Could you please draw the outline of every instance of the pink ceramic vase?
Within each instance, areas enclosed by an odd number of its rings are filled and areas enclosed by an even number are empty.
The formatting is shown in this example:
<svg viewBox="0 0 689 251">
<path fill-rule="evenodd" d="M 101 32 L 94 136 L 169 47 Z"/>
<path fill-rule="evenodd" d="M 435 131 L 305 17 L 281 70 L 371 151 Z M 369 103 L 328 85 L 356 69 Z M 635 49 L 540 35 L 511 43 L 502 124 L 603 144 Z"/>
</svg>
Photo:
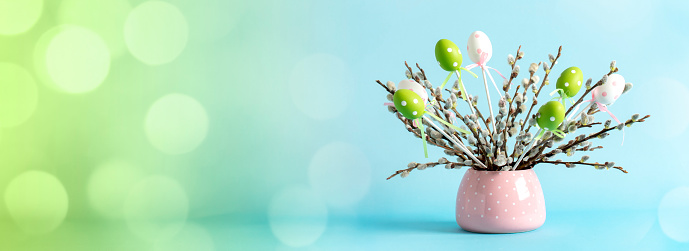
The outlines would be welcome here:
<svg viewBox="0 0 689 251">
<path fill-rule="evenodd" d="M 533 230 L 543 225 L 546 217 L 544 197 L 539 181 L 533 169 L 514 171 L 480 171 L 469 168 L 463 177 L 458 191 L 456 205 L 456 221 L 461 228 L 467 231 L 483 233 L 513 233 Z"/>
</svg>

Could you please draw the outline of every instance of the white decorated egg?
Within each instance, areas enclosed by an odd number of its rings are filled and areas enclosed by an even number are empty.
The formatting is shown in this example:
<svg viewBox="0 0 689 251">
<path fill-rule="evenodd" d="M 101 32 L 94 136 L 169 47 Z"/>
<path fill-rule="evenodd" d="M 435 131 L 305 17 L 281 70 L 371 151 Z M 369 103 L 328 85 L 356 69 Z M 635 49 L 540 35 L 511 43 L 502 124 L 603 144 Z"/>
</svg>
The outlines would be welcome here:
<svg viewBox="0 0 689 251">
<path fill-rule="evenodd" d="M 467 53 L 471 61 L 478 64 L 481 58 L 481 54 L 486 53 L 487 57 L 484 63 L 488 62 L 492 56 L 492 45 L 489 39 L 485 33 L 481 31 L 476 31 L 470 34 L 467 44 Z"/>
<path fill-rule="evenodd" d="M 428 101 L 428 95 L 426 89 L 418 83 L 416 81 L 408 79 L 406 79 L 401 81 L 398 85 L 398 89 L 405 89 L 413 91 L 415 93 L 420 96 L 424 103 L 425 105 Z"/>
<path fill-rule="evenodd" d="M 595 88 L 592 92 L 593 97 L 596 102 L 607 105 L 613 104 L 620 96 L 624 90 L 625 84 L 625 80 L 621 75 L 617 74 L 612 74 L 608 76 L 607 81 L 603 84 Z"/>
</svg>

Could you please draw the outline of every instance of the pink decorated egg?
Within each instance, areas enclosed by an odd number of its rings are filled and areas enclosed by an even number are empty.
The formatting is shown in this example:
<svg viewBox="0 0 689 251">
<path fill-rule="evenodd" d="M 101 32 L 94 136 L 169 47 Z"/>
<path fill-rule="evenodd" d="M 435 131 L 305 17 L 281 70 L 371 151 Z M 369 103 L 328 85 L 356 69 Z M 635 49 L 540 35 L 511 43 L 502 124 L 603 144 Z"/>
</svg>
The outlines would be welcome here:
<svg viewBox="0 0 689 251">
<path fill-rule="evenodd" d="M 428 101 L 428 96 L 427 92 L 425 88 L 415 81 L 410 79 L 406 79 L 401 81 L 398 85 L 398 89 L 405 89 L 410 90 L 420 96 L 425 105 Z"/>
<path fill-rule="evenodd" d="M 625 80 L 621 75 L 617 74 L 612 74 L 608 76 L 608 77 L 606 82 L 600 86 L 596 87 L 592 92 L 593 97 L 596 102 L 607 105 L 613 104 L 620 96 L 624 90 L 625 84 Z"/>
<path fill-rule="evenodd" d="M 471 61 L 475 63 L 479 63 L 481 56 L 481 54 L 486 53 L 487 57 L 485 61 L 487 63 L 492 56 L 492 45 L 489 39 L 485 33 L 481 31 L 476 31 L 470 34 L 467 44 L 467 53 Z"/>
</svg>

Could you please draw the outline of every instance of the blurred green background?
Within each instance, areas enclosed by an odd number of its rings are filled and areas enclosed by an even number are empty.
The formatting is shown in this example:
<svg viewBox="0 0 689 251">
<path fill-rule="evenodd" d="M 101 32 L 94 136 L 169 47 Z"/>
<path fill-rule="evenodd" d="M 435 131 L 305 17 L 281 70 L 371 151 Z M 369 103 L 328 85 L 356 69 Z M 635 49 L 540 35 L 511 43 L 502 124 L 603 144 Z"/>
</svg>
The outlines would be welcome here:
<svg viewBox="0 0 689 251">
<path fill-rule="evenodd" d="M 165 244 L 180 250 L 192 250 L 183 243 L 194 243 L 196 251 L 213 249 L 214 245 L 206 229 L 195 225 L 192 219 L 231 213 L 243 207 L 239 202 L 251 202 L 252 195 L 239 192 L 247 180 L 239 178 L 245 174 L 250 161 L 243 157 L 263 143 L 250 140 L 257 137 L 247 121 L 257 114 L 249 108 L 267 87 L 252 86 L 254 67 L 236 62 L 236 58 L 252 53 L 242 48 L 246 42 L 239 34 L 249 32 L 249 27 L 239 30 L 237 23 L 246 6 L 243 2 L 214 0 L 193 1 L 81 0 L 1 0 L 0 5 L 0 159 L 0 206 L 0 250 L 92 250 L 97 247 L 124 250 L 168 249 Z M 257 145 L 238 143 L 253 142 Z"/>
<path fill-rule="evenodd" d="M 370 1 L 98 0 L 0 0 L 0 250 L 289 250 L 294 247 L 312 249 L 360 249 L 490 247 L 542 245 L 584 247 L 592 238 L 599 247 L 643 244 L 650 248 L 686 248 L 688 236 L 689 167 L 679 158 L 685 154 L 689 118 L 683 108 L 689 105 L 686 79 L 689 5 L 680 1 L 605 1 L 466 2 L 448 1 Z M 616 59 L 621 74 L 636 86 L 610 109 L 621 119 L 637 113 L 654 115 L 648 121 L 626 130 L 624 147 L 619 133 L 606 138 L 604 151 L 591 153 L 592 161 L 613 161 L 631 171 L 629 175 L 580 167 L 540 166 L 536 168 L 545 193 L 549 219 L 541 230 L 514 237 L 489 236 L 458 238 L 454 215 L 454 199 L 462 172 L 437 168 L 386 182 L 385 178 L 411 161 L 424 162 L 419 140 L 409 135 L 383 105 L 385 93 L 373 80 L 400 82 L 404 77 L 403 61 L 419 62 L 436 86 L 446 75 L 436 64 L 432 50 L 437 39 L 448 38 L 464 49 L 467 36 L 474 30 L 484 30 L 492 40 L 494 56 L 489 65 L 505 73 L 509 69 L 504 58 L 521 44 L 526 54 L 521 66 L 524 72 L 530 62 L 544 61 L 563 44 L 563 56 L 555 70 L 575 65 L 595 80 L 607 72 L 610 61 Z M 464 78 L 467 85 L 480 95 L 480 80 Z M 451 234 L 440 237 L 423 231 L 436 227 Z M 430 161 L 443 155 L 438 149 L 429 149 Z M 598 233 L 619 233 L 619 237 L 602 238 Z M 628 225 L 606 222 L 611 216 Z M 400 236 L 417 242 L 398 241 Z"/>
</svg>

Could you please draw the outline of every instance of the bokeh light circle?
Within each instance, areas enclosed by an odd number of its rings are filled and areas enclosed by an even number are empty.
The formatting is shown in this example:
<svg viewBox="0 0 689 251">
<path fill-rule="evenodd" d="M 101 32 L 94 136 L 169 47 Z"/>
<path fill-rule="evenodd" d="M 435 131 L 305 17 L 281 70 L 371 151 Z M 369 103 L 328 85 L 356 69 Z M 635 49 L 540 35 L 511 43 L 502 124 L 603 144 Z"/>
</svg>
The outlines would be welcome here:
<svg viewBox="0 0 689 251">
<path fill-rule="evenodd" d="M 327 208 L 323 201 L 313 191 L 301 186 L 293 186 L 280 191 L 271 200 L 268 211 L 269 223 L 273 233 L 283 244 L 293 247 L 302 247 L 307 246 L 315 242 L 322 234 L 326 228 L 328 215 Z"/>
<path fill-rule="evenodd" d="M 665 194 L 660 203 L 658 211 L 658 216 L 660 227 L 665 234 L 672 239 L 679 242 L 689 242 L 689 187 L 684 186 L 678 187 Z"/>
<path fill-rule="evenodd" d="M 0 35 L 15 35 L 26 31 L 33 27 L 40 17 L 43 9 L 43 0 L 0 0 Z"/>
<path fill-rule="evenodd" d="M 208 118 L 204 107 L 197 101 L 193 98 L 182 94 L 167 94 L 156 101 L 149 109 L 145 122 L 145 130 L 148 138 L 152 145 L 161 151 L 168 154 L 181 154 L 189 152 L 195 149 L 202 143 L 206 136 L 208 129 Z"/>
<path fill-rule="evenodd" d="M 369 162 L 365 154 L 358 148 L 348 143 L 340 142 L 334 142 L 320 148 L 315 154 L 312 159 L 309 168 L 309 181 L 314 190 L 332 206 L 339 207 L 345 207 L 353 205 L 363 198 L 369 191 L 371 176 L 371 171 Z"/>
<path fill-rule="evenodd" d="M 50 232 L 57 228 L 61 224 L 65 218 L 68 210 L 68 194 L 60 181 L 52 175 L 42 171 L 32 171 L 22 173 L 10 181 L 5 191 L 5 203 L 9 213 L 18 226 L 25 232 L 31 234 L 42 234 Z"/>
<path fill-rule="evenodd" d="M 291 96 L 298 109 L 307 115 L 312 118 L 321 120 L 334 118 L 342 114 L 348 106 L 350 93 L 353 93 L 352 88 L 355 88 L 356 84 L 350 83 L 348 79 L 349 74 L 345 63 L 339 58 L 329 54 L 317 54 L 308 57 L 296 63 L 289 79 L 289 87 Z"/>
<path fill-rule="evenodd" d="M 112 57 L 119 57 L 125 50 L 123 30 L 125 20 L 132 8 L 127 0 L 101 0 L 97 1 L 89 0 L 63 0 L 60 4 L 57 14 L 57 19 L 59 23 L 76 25 L 84 27 L 96 32 L 99 36 L 103 38 L 109 49 Z"/>
<path fill-rule="evenodd" d="M 184 226 L 186 222 L 189 206 L 187 195 L 184 189 L 173 179 L 161 176 L 154 176 L 146 178 L 135 185 L 131 188 L 124 204 L 124 213 L 126 222 L 132 232 L 143 239 L 155 242 L 156 241 L 166 240 L 176 235 Z"/>
<path fill-rule="evenodd" d="M 102 215 L 109 218 L 116 219 L 123 217 L 123 204 L 129 193 L 130 189 L 141 180 L 144 176 L 143 172 L 126 162 L 117 160 L 113 160 L 105 163 L 97 167 L 91 175 L 87 185 L 87 189 L 89 202 L 93 209 Z"/>
<path fill-rule="evenodd" d="M 188 25 L 184 16 L 177 7 L 168 3 L 160 1 L 149 1 L 141 4 L 134 8 L 125 21 L 124 34 L 125 42 L 132 55 L 144 63 L 151 65 L 158 65 L 167 63 L 175 59 L 183 50 L 187 44 L 188 36 Z"/>
<path fill-rule="evenodd" d="M 38 100 L 38 93 L 36 84 L 34 79 L 27 70 L 15 64 L 0 62 L 0 126 L 5 127 L 11 127 L 19 125 L 23 123 L 33 114 L 36 109 Z"/>
<path fill-rule="evenodd" d="M 211 251 L 215 250 L 214 242 L 207 230 L 195 224 L 188 223 L 179 233 L 169 240 L 157 242 L 154 246 L 154 250 L 163 251 L 186 251 L 190 250 L 199 251 Z"/>
<path fill-rule="evenodd" d="M 91 91 L 98 87 L 105 79 L 108 74 L 110 66 L 110 53 L 108 47 L 100 36 L 92 31 L 78 26 L 66 25 L 62 25 L 47 32 L 39 39 L 35 53 L 35 58 L 38 70 L 40 73 L 44 74 L 42 80 L 50 86 L 62 91 L 69 93 L 83 93 Z"/>
</svg>

